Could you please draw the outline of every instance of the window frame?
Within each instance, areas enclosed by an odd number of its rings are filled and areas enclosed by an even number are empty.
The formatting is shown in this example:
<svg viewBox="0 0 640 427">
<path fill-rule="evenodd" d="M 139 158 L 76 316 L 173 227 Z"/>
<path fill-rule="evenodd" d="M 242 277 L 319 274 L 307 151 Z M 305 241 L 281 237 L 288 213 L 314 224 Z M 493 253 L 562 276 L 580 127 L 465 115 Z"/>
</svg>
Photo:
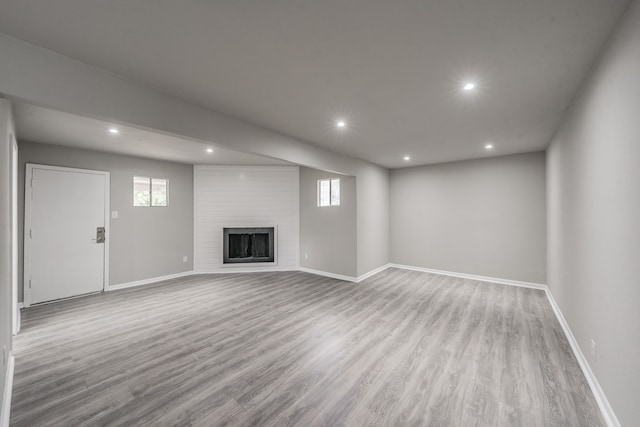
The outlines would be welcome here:
<svg viewBox="0 0 640 427">
<path fill-rule="evenodd" d="M 317 180 L 317 207 L 335 207 L 341 205 L 341 189 L 340 178 L 325 178 Z M 329 204 L 322 204 L 322 183 L 328 183 L 328 192 Z M 332 190 L 334 185 L 334 181 L 337 182 L 338 190 L 337 199 L 337 203 L 334 203 L 334 199 L 332 195 L 333 194 Z"/>
<path fill-rule="evenodd" d="M 163 207 L 169 207 L 169 192 L 170 182 L 169 178 L 159 178 L 155 177 L 138 175 L 134 175 L 132 180 L 133 188 L 133 207 L 135 208 L 139 207 L 143 208 L 156 207 L 158 208 Z M 149 196 L 149 205 L 135 205 L 135 179 L 147 179 L 149 182 L 148 186 Z M 164 205 L 153 204 L 153 180 L 163 180 L 166 184 L 165 186 L 166 204 Z"/>
</svg>

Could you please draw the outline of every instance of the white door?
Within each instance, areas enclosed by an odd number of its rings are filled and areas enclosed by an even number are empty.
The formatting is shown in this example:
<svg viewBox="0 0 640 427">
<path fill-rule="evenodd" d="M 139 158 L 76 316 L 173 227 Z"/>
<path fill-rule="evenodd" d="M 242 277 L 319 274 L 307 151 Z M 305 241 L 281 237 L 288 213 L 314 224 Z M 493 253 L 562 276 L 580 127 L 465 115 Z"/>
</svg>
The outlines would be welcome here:
<svg viewBox="0 0 640 427">
<path fill-rule="evenodd" d="M 106 282 L 106 263 L 107 245 L 100 237 L 100 227 L 104 232 L 104 237 L 108 239 L 107 221 L 109 173 L 105 172 L 35 165 L 27 165 L 25 199 L 25 305 L 102 291 Z"/>
</svg>

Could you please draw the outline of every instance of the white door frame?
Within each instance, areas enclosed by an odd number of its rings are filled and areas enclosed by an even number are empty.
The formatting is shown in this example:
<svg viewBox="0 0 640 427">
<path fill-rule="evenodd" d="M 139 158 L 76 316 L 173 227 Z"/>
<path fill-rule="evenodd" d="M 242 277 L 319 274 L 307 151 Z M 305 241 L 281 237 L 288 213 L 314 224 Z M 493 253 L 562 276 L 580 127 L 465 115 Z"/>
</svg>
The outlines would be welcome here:
<svg viewBox="0 0 640 427">
<path fill-rule="evenodd" d="M 14 336 L 20 331 L 20 309 L 18 305 L 18 164 L 18 147 L 14 134 L 10 134 L 10 190 L 11 198 L 10 205 L 11 212 L 10 216 L 11 220 L 11 229 L 10 233 L 11 237 L 11 264 L 10 268 L 11 272 L 12 314 L 12 332 Z"/>
<path fill-rule="evenodd" d="M 109 275 L 109 257 L 110 235 L 110 172 L 45 165 L 26 163 L 25 182 L 24 239 L 24 273 L 23 282 L 24 306 L 28 308 L 31 304 L 31 293 L 29 283 L 31 276 L 31 240 L 30 236 L 31 224 L 32 202 L 32 187 L 31 183 L 33 171 L 35 169 L 59 171 L 101 175 L 105 176 L 105 229 L 103 284 L 103 291 L 108 291 Z"/>
</svg>

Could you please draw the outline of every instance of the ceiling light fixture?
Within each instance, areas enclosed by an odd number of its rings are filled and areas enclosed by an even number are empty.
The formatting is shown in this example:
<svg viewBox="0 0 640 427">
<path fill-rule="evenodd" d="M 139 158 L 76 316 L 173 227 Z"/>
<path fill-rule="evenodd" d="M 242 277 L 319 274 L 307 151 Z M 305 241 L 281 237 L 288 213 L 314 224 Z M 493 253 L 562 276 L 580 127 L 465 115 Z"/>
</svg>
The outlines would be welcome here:
<svg viewBox="0 0 640 427">
<path fill-rule="evenodd" d="M 468 83 L 464 84 L 463 89 L 466 91 L 470 91 L 474 89 L 475 88 L 475 84 L 471 82 L 466 82 Z"/>
<path fill-rule="evenodd" d="M 114 128 L 109 128 L 109 132 L 112 134 L 119 134 L 120 131 L 118 129 Z"/>
<path fill-rule="evenodd" d="M 494 148 L 494 145 L 490 143 L 486 144 L 484 148 L 488 150 L 490 150 Z"/>
<path fill-rule="evenodd" d="M 346 123 L 343 121 L 341 120 L 336 123 L 337 127 L 342 128 L 346 127 Z"/>
<path fill-rule="evenodd" d="M 206 151 L 208 153 L 212 153 L 214 152 L 213 148 L 207 148 Z"/>
<path fill-rule="evenodd" d="M 404 156 L 404 161 L 408 161 L 412 159 L 411 158 L 410 156 Z"/>
</svg>

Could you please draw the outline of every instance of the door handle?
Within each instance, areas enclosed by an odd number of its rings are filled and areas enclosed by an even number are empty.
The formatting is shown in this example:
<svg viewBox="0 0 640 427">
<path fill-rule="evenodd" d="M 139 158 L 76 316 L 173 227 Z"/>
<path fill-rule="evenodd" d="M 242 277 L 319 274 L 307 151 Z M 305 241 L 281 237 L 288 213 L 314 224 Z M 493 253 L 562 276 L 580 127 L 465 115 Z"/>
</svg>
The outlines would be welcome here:
<svg viewBox="0 0 640 427">
<path fill-rule="evenodd" d="M 104 243 L 105 241 L 105 227 L 97 227 L 96 235 L 96 239 L 91 239 L 94 240 L 95 240 L 96 243 Z"/>
</svg>

